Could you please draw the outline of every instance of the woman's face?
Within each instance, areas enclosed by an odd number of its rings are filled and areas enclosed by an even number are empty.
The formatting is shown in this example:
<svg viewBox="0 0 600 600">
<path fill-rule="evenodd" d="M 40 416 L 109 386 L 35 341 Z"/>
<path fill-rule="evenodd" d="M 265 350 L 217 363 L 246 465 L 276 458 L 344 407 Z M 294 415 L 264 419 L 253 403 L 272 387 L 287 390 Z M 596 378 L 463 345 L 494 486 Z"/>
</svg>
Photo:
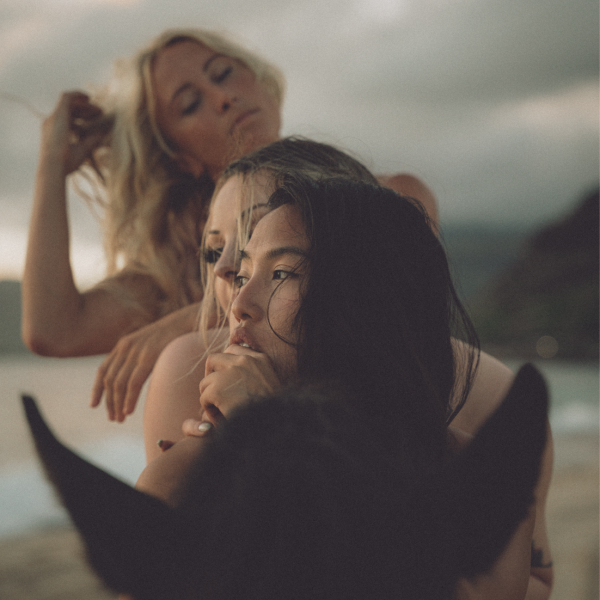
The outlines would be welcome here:
<svg viewBox="0 0 600 600">
<path fill-rule="evenodd" d="M 230 344 L 236 344 L 267 354 L 282 382 L 288 381 L 296 373 L 297 355 L 294 344 L 298 341 L 298 335 L 293 328 L 293 322 L 300 305 L 303 286 L 308 276 L 306 258 L 310 246 L 298 209 L 291 205 L 284 205 L 263 216 L 257 224 L 247 245 L 241 253 L 241 261 L 235 281 L 234 297 L 229 317 L 230 333 Z"/>
<path fill-rule="evenodd" d="M 173 145 L 178 153 L 182 168 L 197 177 L 206 171 L 214 180 L 231 160 L 278 139 L 280 126 L 280 115 L 278 103 L 263 84 L 257 80 L 253 72 L 237 60 L 214 51 L 194 41 L 183 41 L 162 50 L 155 59 L 152 72 L 153 84 L 156 97 L 156 115 L 157 123 L 166 139 Z"/>
<path fill-rule="evenodd" d="M 210 212 L 206 227 L 205 254 L 205 259 L 208 263 L 212 263 L 215 277 L 214 287 L 217 299 L 222 309 L 227 312 L 230 306 L 234 279 L 239 268 L 238 217 L 247 214 L 252 207 L 252 218 L 254 222 L 265 214 L 265 209 L 268 198 L 267 178 L 259 175 L 246 182 L 241 176 L 234 176 L 228 179 L 212 201 Z"/>
</svg>

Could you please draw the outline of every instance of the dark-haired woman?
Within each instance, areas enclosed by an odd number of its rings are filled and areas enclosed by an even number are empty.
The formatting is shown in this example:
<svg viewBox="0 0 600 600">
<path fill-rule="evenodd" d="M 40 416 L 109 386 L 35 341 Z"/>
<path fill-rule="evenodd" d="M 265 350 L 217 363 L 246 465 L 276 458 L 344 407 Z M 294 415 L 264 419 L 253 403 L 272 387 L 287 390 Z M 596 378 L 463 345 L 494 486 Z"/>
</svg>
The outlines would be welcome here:
<svg viewBox="0 0 600 600">
<path fill-rule="evenodd" d="M 275 191 L 264 198 L 266 212 L 254 227 L 251 239 L 242 250 L 229 317 L 229 334 L 225 351 L 211 354 L 206 361 L 206 375 L 200 385 L 201 420 L 186 425 L 189 433 L 198 435 L 214 426 L 254 396 L 276 391 L 290 383 L 333 386 L 363 414 L 365 432 L 375 432 L 391 455 L 408 456 L 411 467 L 418 474 L 443 463 L 450 451 L 468 442 L 460 432 L 448 432 L 448 424 L 468 395 L 470 371 L 461 369 L 452 335 L 458 325 L 467 332 L 471 329 L 452 286 L 445 255 L 420 205 L 377 186 L 337 178 L 318 182 L 289 173 L 265 186 Z M 552 574 L 543 518 L 532 510 L 493 569 L 486 576 L 462 582 L 457 592 L 460 598 L 545 598 L 549 596 Z M 160 496 L 173 483 L 164 481 L 164 460 L 170 477 L 181 477 L 173 468 L 194 441 L 186 440 L 149 466 L 138 485 Z M 540 565 L 530 563 L 532 538 L 537 546 L 542 543 L 545 562 Z M 537 489 L 537 505 L 543 508 L 549 477 L 546 471 Z"/>
</svg>

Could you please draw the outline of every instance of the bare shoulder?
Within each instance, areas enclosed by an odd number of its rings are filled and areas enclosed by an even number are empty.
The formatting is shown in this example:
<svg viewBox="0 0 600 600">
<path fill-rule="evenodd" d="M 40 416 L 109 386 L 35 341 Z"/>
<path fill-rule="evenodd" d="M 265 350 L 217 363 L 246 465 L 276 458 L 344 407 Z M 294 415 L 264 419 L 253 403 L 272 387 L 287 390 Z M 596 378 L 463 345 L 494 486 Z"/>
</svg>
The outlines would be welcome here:
<svg viewBox="0 0 600 600">
<path fill-rule="evenodd" d="M 453 425 L 469 433 L 474 434 L 496 409 L 507 393 L 514 379 L 513 371 L 497 359 L 481 351 L 472 385 L 464 406 L 454 420 Z M 463 359 L 464 353 L 460 351 L 466 346 L 461 342 L 454 339 L 454 344 L 457 361 L 458 370 L 464 369 Z"/>
<path fill-rule="evenodd" d="M 197 418 L 200 409 L 199 398 L 199 384 L 204 375 L 207 349 L 199 332 L 192 332 L 178 337 L 167 345 L 156 362 L 146 397 L 144 413 L 144 432 L 147 461 L 152 460 L 161 454 L 155 442 L 159 439 L 176 442 L 184 437 L 181 428 L 183 421 L 189 418 Z M 212 332 L 207 341 L 217 340 L 219 332 Z"/>
<path fill-rule="evenodd" d="M 377 179 L 380 185 L 390 188 L 402 195 L 410 197 L 419 200 L 426 210 L 431 220 L 439 227 L 439 218 L 437 204 L 437 200 L 431 189 L 420 179 L 412 175 L 405 173 L 397 173 L 389 175 L 378 175 Z"/>
<path fill-rule="evenodd" d="M 198 332 L 191 332 L 180 336 L 169 343 L 161 353 L 157 362 L 157 366 L 161 364 L 167 365 L 176 362 L 192 360 L 197 360 L 205 353 L 205 347 Z"/>
<path fill-rule="evenodd" d="M 392 173 L 394 174 L 377 175 L 377 179 L 381 185 L 391 188 L 398 192 L 415 197 L 411 192 L 417 193 L 425 191 L 432 193 L 426 185 L 416 176 L 406 173 Z"/>
<path fill-rule="evenodd" d="M 168 344 L 160 355 L 156 363 L 153 375 L 156 379 L 157 373 L 163 374 L 168 373 L 172 376 L 176 376 L 179 371 L 182 374 L 187 374 L 192 369 L 201 363 L 203 368 L 205 358 L 211 346 L 218 347 L 220 341 L 223 336 L 222 332 L 214 330 L 210 330 L 208 335 L 207 344 L 205 344 L 199 332 L 192 332 L 179 336 Z"/>
</svg>

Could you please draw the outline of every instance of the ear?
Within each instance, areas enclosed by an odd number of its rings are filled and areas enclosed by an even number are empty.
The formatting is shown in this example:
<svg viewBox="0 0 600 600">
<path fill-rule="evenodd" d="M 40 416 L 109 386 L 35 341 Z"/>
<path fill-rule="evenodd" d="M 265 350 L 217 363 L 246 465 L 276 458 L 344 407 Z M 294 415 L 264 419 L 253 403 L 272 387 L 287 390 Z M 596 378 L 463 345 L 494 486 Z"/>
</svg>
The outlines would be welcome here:
<svg viewBox="0 0 600 600">
<path fill-rule="evenodd" d="M 184 595 L 173 586 L 180 582 L 183 586 L 184 564 L 180 558 L 183 526 L 175 512 L 157 499 L 138 491 L 84 460 L 62 445 L 54 436 L 44 421 L 32 397 L 23 395 L 22 400 L 37 450 L 49 478 L 54 485 L 85 543 L 90 564 L 110 588 L 117 592 L 131 594 L 138 600 L 180 597 Z"/>
<path fill-rule="evenodd" d="M 470 577 L 487 572 L 498 558 L 515 532 L 518 525 L 525 519 L 534 500 L 534 491 L 540 475 L 541 463 L 547 435 L 548 395 L 543 378 L 533 366 L 528 364 L 522 367 L 502 404 L 484 425 L 473 440 L 448 468 L 438 486 L 428 492 L 437 506 L 433 508 L 435 528 L 440 535 L 437 542 L 447 545 L 442 560 L 449 564 L 449 571 L 459 576 Z"/>
</svg>

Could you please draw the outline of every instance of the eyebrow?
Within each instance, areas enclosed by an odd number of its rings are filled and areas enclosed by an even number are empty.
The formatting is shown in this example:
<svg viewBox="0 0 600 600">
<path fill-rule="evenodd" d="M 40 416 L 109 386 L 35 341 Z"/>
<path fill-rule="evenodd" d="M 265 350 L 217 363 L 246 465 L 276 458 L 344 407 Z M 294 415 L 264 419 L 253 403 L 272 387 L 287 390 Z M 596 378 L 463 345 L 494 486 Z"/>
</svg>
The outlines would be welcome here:
<svg viewBox="0 0 600 600">
<path fill-rule="evenodd" d="M 265 207 L 269 206 L 268 205 L 267 203 L 257 203 L 249 207 L 241 212 L 239 218 L 242 219 L 246 217 L 250 211 L 252 211 L 258 208 Z M 218 235 L 220 232 L 220 230 L 208 230 L 206 235 Z"/>
<path fill-rule="evenodd" d="M 252 211 L 262 207 L 267 207 L 269 203 L 256 203 L 240 212 L 240 220 L 244 218 Z"/>
<path fill-rule="evenodd" d="M 216 53 L 209 57 L 202 67 L 202 71 L 205 72 L 207 71 L 214 60 L 221 57 L 228 56 L 221 53 Z M 171 102 L 173 102 L 179 94 L 183 92 L 192 86 L 191 82 L 186 82 L 179 87 L 174 93 L 171 98 Z"/>
<path fill-rule="evenodd" d="M 281 256 L 290 254 L 298 256 L 304 258 L 308 255 L 306 251 L 296 246 L 284 246 L 282 247 L 274 248 L 268 251 L 265 256 L 265 260 L 271 260 L 277 258 Z M 240 250 L 240 260 L 252 260 L 251 256 L 244 250 Z"/>
</svg>

